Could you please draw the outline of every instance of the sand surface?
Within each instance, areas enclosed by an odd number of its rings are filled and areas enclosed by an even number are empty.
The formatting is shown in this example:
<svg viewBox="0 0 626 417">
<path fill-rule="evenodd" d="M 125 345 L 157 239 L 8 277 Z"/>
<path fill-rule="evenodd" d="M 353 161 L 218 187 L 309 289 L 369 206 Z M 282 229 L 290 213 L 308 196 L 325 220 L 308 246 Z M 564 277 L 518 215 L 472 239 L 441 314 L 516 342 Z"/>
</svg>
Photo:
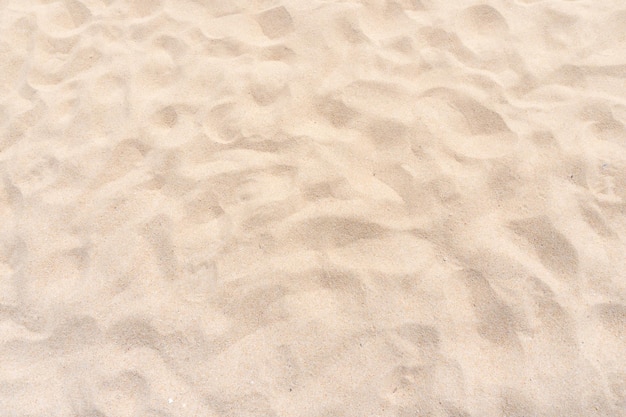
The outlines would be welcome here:
<svg viewBox="0 0 626 417">
<path fill-rule="evenodd" d="M 240 416 L 357 417 L 626 416 L 626 2 L 615 0 L 0 0 L 0 417 L 169 417 Z"/>
</svg>

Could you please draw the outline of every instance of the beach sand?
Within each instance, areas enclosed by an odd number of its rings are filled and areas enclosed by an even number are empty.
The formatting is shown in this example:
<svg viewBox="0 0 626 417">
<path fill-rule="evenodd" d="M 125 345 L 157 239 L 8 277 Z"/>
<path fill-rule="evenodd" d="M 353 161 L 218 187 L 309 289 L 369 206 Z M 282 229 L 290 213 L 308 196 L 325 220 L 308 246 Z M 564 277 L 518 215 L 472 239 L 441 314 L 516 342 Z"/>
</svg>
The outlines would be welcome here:
<svg viewBox="0 0 626 417">
<path fill-rule="evenodd" d="M 621 0 L 462 0 L 0 0 L 0 417 L 165 417 L 244 416 L 355 417 L 626 416 L 626 4 Z"/>
</svg>

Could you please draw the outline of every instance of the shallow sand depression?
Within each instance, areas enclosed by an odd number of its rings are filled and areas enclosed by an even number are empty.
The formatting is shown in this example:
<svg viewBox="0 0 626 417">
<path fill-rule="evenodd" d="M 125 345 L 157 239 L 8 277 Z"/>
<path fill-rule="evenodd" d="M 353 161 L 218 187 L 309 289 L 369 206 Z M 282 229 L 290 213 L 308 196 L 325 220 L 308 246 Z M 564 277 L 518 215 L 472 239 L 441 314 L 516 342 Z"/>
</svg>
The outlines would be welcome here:
<svg viewBox="0 0 626 417">
<path fill-rule="evenodd" d="M 250 416 L 355 417 L 626 416 L 626 4 L 622 1 L 492 0 L 0 0 L 0 417 L 151 417 Z"/>
</svg>

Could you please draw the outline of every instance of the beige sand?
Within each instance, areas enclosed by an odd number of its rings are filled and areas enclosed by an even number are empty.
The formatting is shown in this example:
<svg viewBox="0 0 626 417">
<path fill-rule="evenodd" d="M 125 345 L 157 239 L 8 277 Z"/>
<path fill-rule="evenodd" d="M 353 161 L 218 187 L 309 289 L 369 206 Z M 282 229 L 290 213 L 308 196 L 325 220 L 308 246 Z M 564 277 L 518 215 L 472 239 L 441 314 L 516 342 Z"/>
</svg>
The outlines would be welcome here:
<svg viewBox="0 0 626 417">
<path fill-rule="evenodd" d="M 626 2 L 619 0 L 0 0 L 0 417 L 399 416 L 462 417 L 626 416 Z"/>
</svg>

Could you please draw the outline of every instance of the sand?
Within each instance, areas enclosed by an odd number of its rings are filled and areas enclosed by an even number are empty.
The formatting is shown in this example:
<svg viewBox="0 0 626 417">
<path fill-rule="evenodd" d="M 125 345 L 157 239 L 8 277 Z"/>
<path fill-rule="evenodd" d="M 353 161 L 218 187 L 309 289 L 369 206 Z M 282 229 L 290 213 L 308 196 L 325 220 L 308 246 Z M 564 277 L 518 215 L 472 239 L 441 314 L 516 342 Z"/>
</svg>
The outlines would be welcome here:
<svg viewBox="0 0 626 417">
<path fill-rule="evenodd" d="M 621 0 L 335 0 L 0 0 L 0 417 L 158 417 L 250 416 L 355 417 L 626 416 L 626 4 Z"/>
</svg>

